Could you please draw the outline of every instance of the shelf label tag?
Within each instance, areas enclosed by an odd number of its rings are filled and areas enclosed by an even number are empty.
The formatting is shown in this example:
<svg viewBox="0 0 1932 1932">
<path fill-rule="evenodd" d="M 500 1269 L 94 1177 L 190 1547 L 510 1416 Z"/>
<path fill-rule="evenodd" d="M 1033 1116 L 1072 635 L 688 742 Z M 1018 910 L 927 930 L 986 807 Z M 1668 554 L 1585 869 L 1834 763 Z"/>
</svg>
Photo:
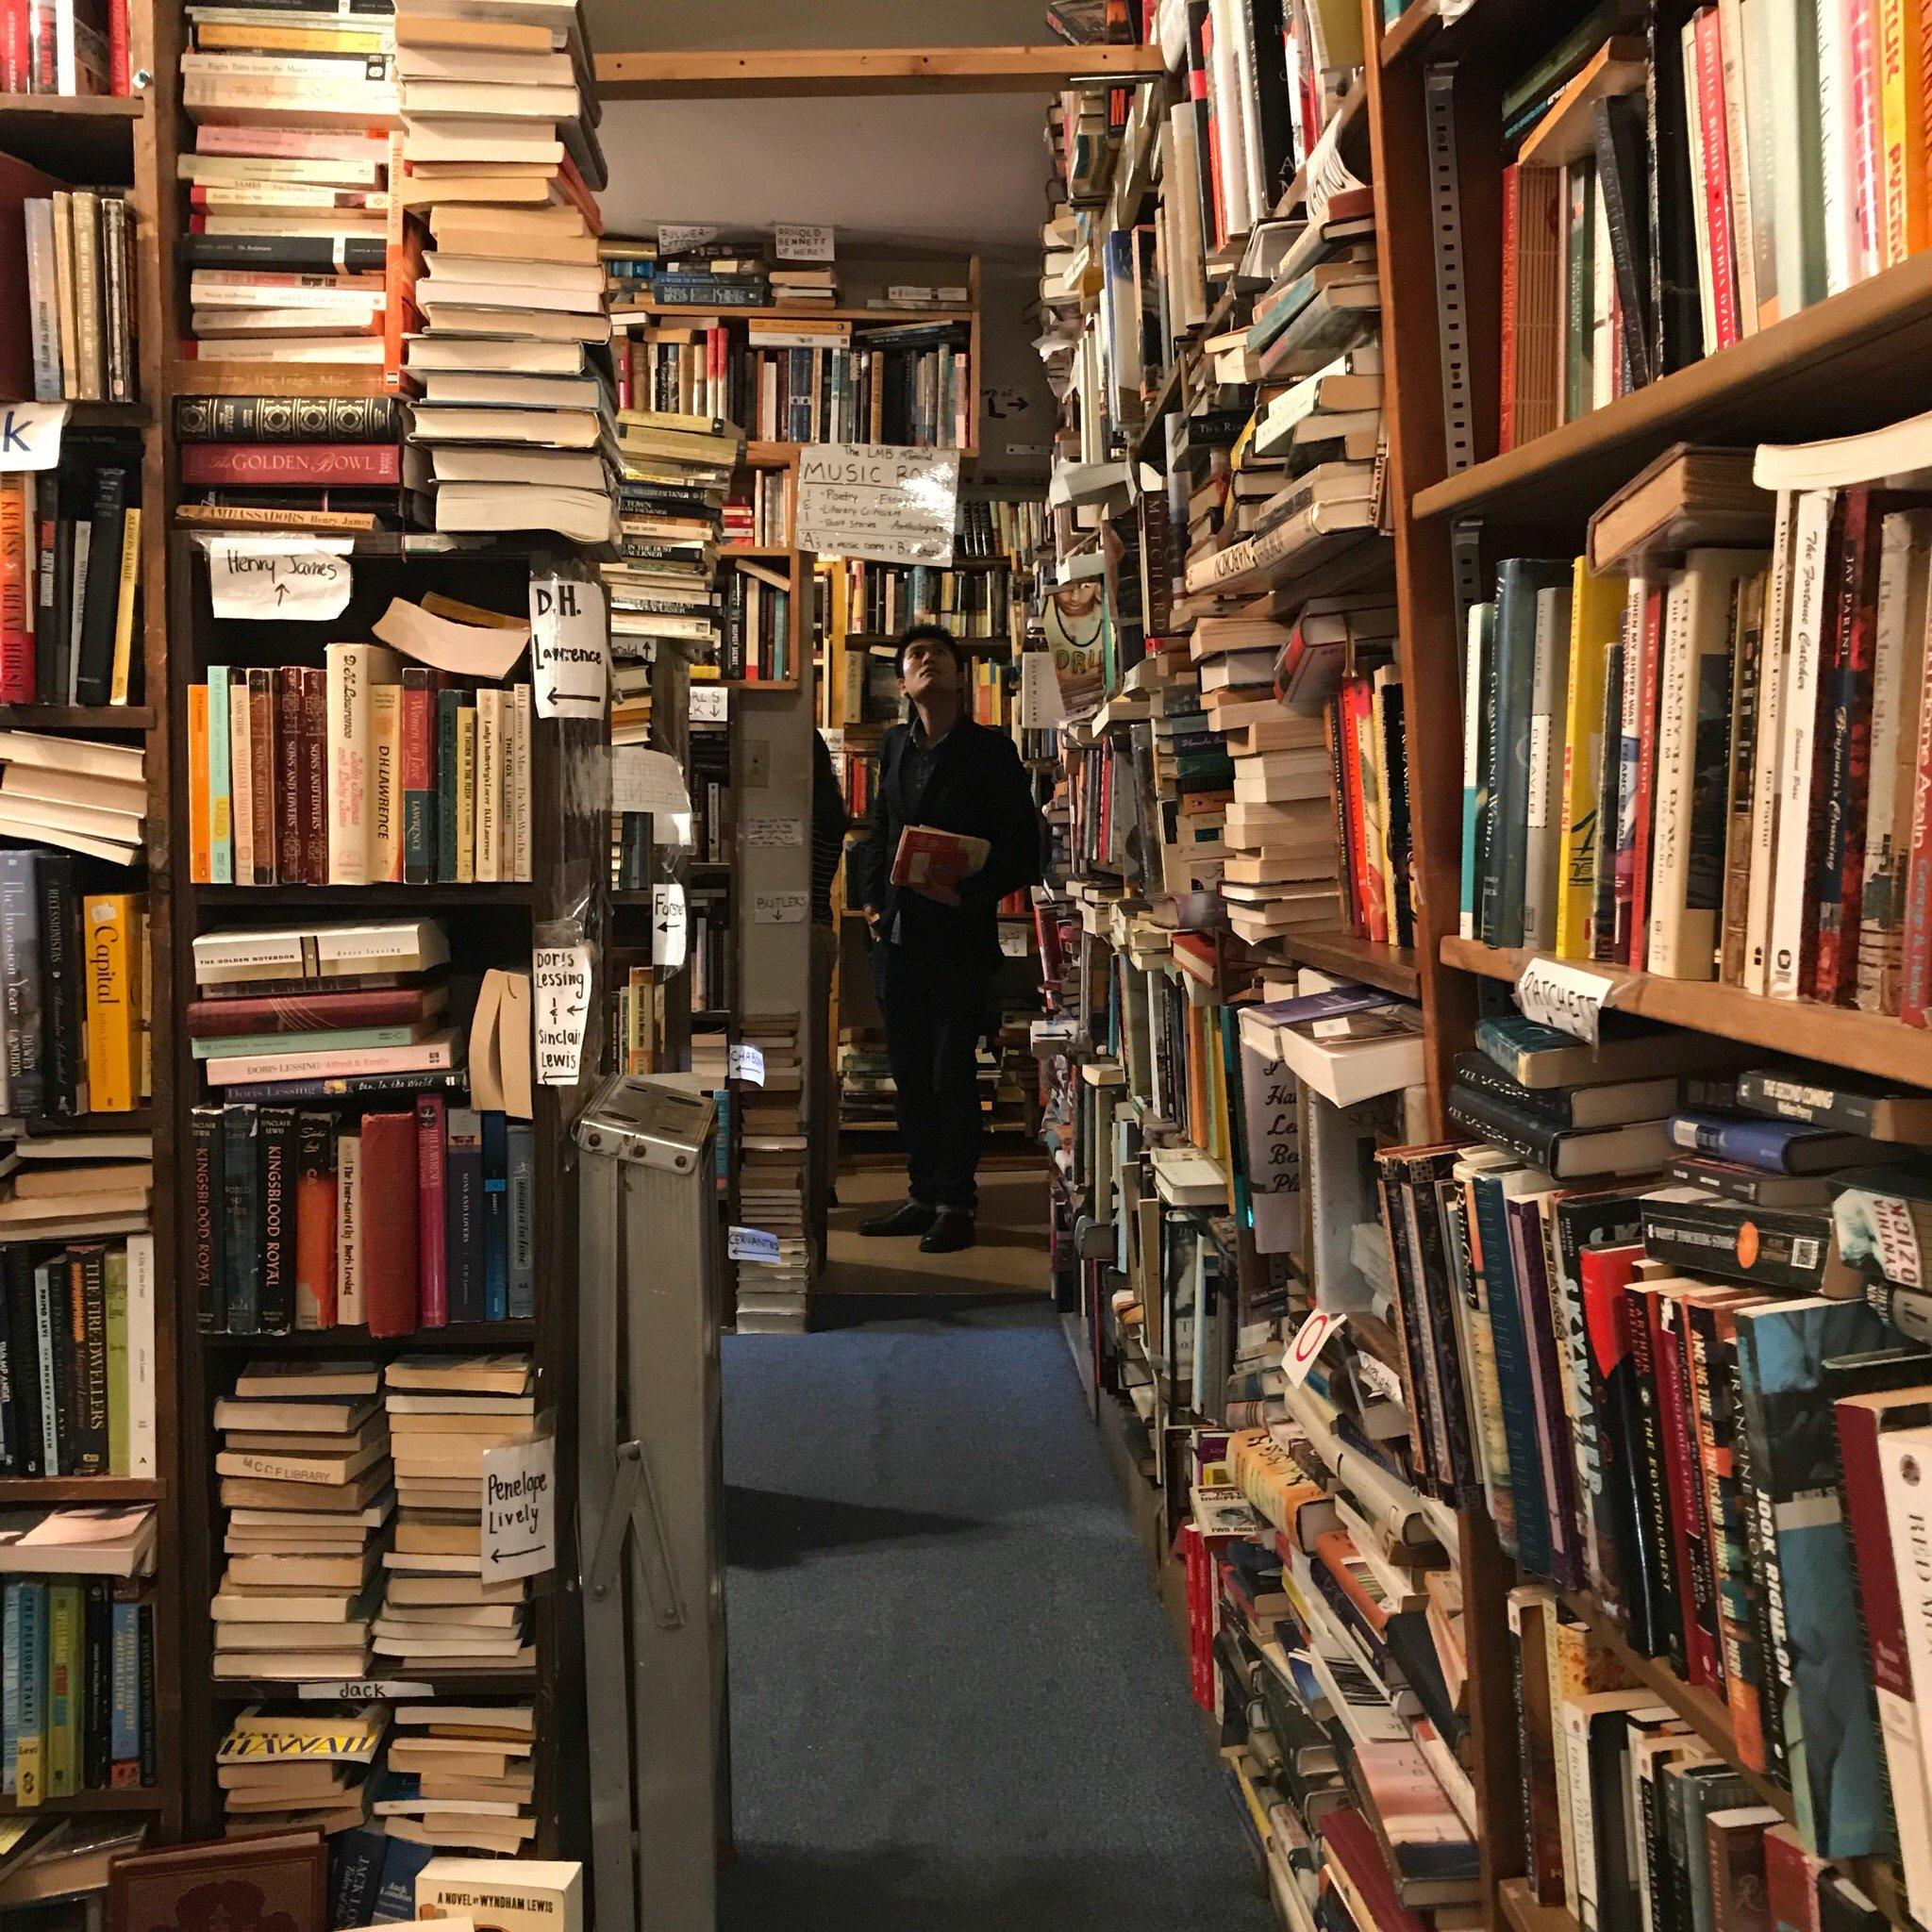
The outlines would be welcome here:
<svg viewBox="0 0 1932 1932">
<path fill-rule="evenodd" d="M 1327 1341 L 1346 1321 L 1346 1313 L 1317 1310 L 1310 1314 L 1288 1345 L 1283 1357 L 1283 1376 L 1290 1387 L 1301 1387 L 1306 1381 Z"/>
<path fill-rule="evenodd" d="M 675 974 L 685 966 L 688 950 L 688 923 L 686 896 L 682 885 L 675 881 L 657 883 L 653 888 L 652 925 L 653 966 Z"/>
<path fill-rule="evenodd" d="M 556 1566 L 556 1497 L 554 1437 L 545 1434 L 486 1450 L 482 1459 L 481 1582 L 485 1586 L 547 1572 Z"/>
<path fill-rule="evenodd" d="M 754 894 L 753 914 L 754 923 L 760 924 L 791 924 L 806 923 L 809 895 L 803 891 L 758 891 Z"/>
<path fill-rule="evenodd" d="M 730 1077 L 760 1087 L 764 1086 L 766 1071 L 764 1056 L 760 1048 L 748 1044 L 735 1044 L 729 1047 L 728 1055 Z"/>
<path fill-rule="evenodd" d="M 18 402 L 0 405 L 0 472 L 45 471 L 58 465 L 69 407 L 66 402 L 27 403 Z"/>
<path fill-rule="evenodd" d="M 733 1224 L 728 1231 L 727 1250 L 729 1259 L 776 1265 L 781 1259 L 779 1236 L 774 1231 Z"/>
<path fill-rule="evenodd" d="M 591 1001 L 592 974 L 591 949 L 588 943 L 536 947 L 532 962 L 538 1083 L 548 1086 L 574 1086 L 579 1077 Z"/>
<path fill-rule="evenodd" d="M 539 717 L 602 719 L 608 687 L 608 629 L 603 585 L 573 577 L 532 576 L 529 591 L 533 678 L 536 708 Z"/>
<path fill-rule="evenodd" d="M 1594 1047 L 1599 1046 L 1601 1012 L 1625 981 L 1613 974 L 1608 975 L 1567 962 L 1536 956 L 1524 965 L 1514 986 L 1515 1000 L 1524 1016 Z"/>
<path fill-rule="evenodd" d="M 231 620 L 327 622 L 339 616 L 347 608 L 353 586 L 349 538 L 244 534 L 205 538 L 209 565 L 211 604 L 214 617 Z"/>
<path fill-rule="evenodd" d="M 689 718 L 691 723 L 720 724 L 729 723 L 729 688 L 717 681 L 700 681 L 691 685 L 689 699 Z"/>
<path fill-rule="evenodd" d="M 781 262 L 814 263 L 832 263 L 835 258 L 835 229 L 830 225 L 779 225 L 774 228 L 775 257 Z"/>
<path fill-rule="evenodd" d="M 435 1687 L 430 1683 L 408 1680 L 323 1680 L 300 1683 L 296 1693 L 299 1701 L 359 1703 L 431 1699 L 435 1697 Z"/>
<path fill-rule="evenodd" d="M 612 810 L 662 816 L 691 812 L 691 806 L 683 774 L 675 758 L 666 752 L 641 745 L 615 746 L 610 753 Z"/>
</svg>

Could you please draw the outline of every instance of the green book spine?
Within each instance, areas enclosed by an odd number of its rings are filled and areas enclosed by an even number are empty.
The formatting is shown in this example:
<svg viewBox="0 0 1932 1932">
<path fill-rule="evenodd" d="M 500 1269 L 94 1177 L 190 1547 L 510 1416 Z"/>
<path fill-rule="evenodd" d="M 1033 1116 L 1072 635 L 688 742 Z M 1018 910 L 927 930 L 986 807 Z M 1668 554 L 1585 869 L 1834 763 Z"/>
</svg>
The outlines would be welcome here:
<svg viewBox="0 0 1932 1932">
<path fill-rule="evenodd" d="M 128 1277 L 126 1250 L 109 1250 L 105 1263 L 105 1298 L 107 1331 L 107 1373 L 108 1473 L 121 1476 L 130 1474 L 129 1437 L 129 1391 Z"/>
<path fill-rule="evenodd" d="M 55 1799 L 75 1795 L 79 1788 L 79 1745 L 81 1690 L 81 1587 L 75 1582 L 56 1582 L 48 1586 L 48 1692 L 46 1731 L 47 1795 Z"/>
<path fill-rule="evenodd" d="M 240 1058 L 267 1054 L 305 1054 L 408 1045 L 419 1038 L 419 1028 L 407 1024 L 249 1036 L 230 1036 L 195 1040 L 192 1042 L 194 1058 L 202 1060 Z"/>
<path fill-rule="evenodd" d="M 461 691 L 445 690 L 437 693 L 436 730 L 436 793 L 434 817 L 437 839 L 435 876 L 438 883 L 456 883 L 458 878 L 456 784 L 458 727 L 462 697 Z"/>
</svg>

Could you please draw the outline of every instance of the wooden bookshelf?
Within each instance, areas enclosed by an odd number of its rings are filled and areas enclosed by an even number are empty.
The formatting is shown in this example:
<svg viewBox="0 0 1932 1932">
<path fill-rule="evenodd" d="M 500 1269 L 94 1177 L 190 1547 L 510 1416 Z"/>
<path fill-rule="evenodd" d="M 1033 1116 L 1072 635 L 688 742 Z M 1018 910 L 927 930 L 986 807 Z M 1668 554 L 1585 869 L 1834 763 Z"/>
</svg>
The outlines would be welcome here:
<svg viewBox="0 0 1932 1932">
<path fill-rule="evenodd" d="M 1505 1880 L 1499 1890 L 1498 1902 L 1502 1921 L 1513 1932 L 1580 1932 L 1579 1921 L 1566 1907 L 1542 1905 L 1535 1899 L 1526 1879 Z"/>
<path fill-rule="evenodd" d="M 1165 73 L 1158 48 L 1139 45 L 1072 45 L 1052 44 L 892 48 L 826 47 L 677 52 L 611 52 L 599 55 L 595 64 L 600 94 L 605 100 L 846 96 L 902 93 L 997 92 L 1048 93 L 1080 79 L 1102 77 L 1125 83 Z"/>
<path fill-rule="evenodd" d="M 1363 982 L 1412 1000 L 1418 995 L 1420 977 L 1413 950 L 1382 945 L 1340 930 L 1324 933 L 1285 933 L 1279 941 L 1285 953 L 1296 962 L 1342 978 Z"/>
</svg>

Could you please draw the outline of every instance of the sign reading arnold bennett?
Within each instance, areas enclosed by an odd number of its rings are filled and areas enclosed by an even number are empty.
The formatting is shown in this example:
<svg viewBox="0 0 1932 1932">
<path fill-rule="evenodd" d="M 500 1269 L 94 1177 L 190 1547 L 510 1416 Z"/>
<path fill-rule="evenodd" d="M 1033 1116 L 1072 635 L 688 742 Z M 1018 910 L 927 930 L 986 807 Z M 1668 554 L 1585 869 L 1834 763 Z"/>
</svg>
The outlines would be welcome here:
<svg viewBox="0 0 1932 1932">
<path fill-rule="evenodd" d="M 875 444 L 811 445 L 801 451 L 795 540 L 801 550 L 889 562 L 950 566 L 954 558 L 954 531 L 958 490 L 959 456 L 958 449 L 924 449 Z"/>
</svg>

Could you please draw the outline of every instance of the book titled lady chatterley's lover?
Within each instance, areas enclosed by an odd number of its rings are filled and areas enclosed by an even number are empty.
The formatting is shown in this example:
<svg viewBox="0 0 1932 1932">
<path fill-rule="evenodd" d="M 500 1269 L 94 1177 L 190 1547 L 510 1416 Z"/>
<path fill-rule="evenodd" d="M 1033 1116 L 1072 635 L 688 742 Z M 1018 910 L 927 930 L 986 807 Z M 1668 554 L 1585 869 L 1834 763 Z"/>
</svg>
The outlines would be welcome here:
<svg viewBox="0 0 1932 1932">
<path fill-rule="evenodd" d="M 911 825 L 903 829 L 894 856 L 890 882 L 925 893 L 955 893 L 962 880 L 980 871 L 991 851 L 986 840 L 926 826 Z"/>
</svg>

